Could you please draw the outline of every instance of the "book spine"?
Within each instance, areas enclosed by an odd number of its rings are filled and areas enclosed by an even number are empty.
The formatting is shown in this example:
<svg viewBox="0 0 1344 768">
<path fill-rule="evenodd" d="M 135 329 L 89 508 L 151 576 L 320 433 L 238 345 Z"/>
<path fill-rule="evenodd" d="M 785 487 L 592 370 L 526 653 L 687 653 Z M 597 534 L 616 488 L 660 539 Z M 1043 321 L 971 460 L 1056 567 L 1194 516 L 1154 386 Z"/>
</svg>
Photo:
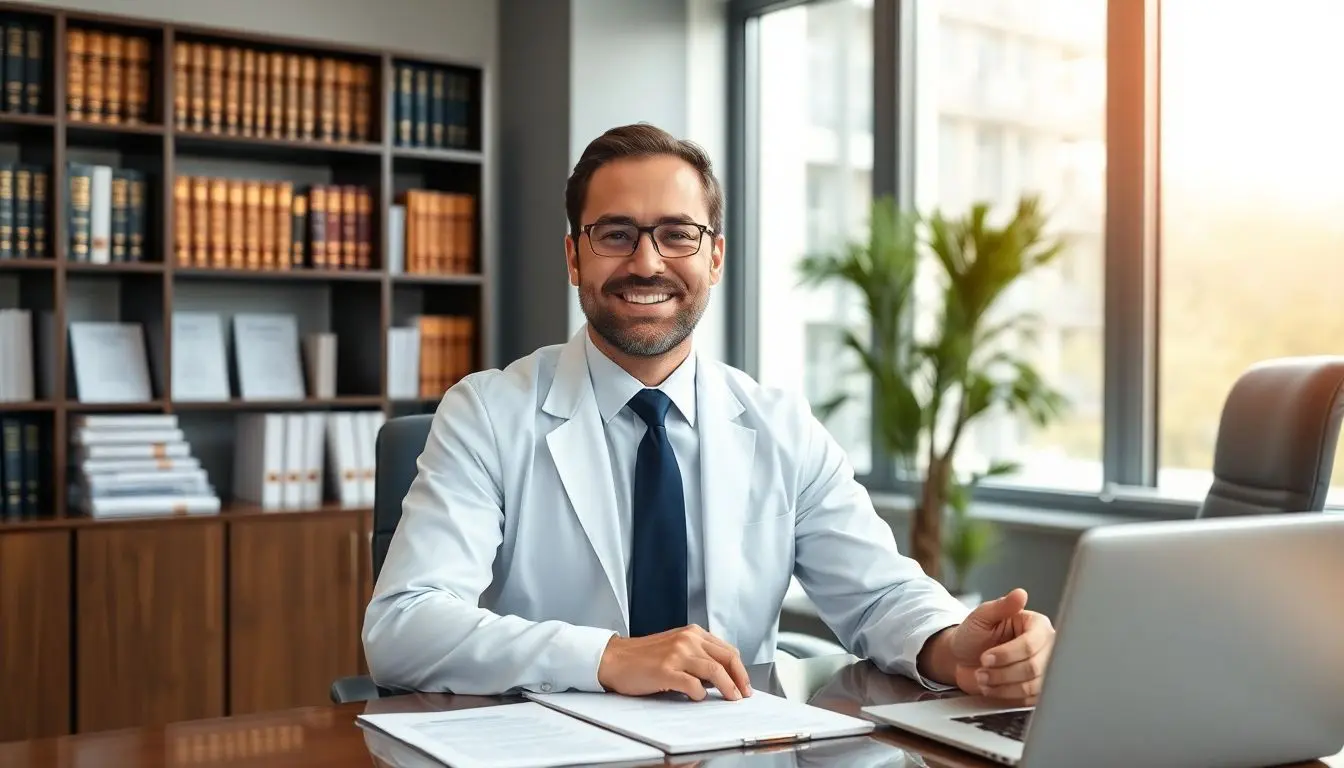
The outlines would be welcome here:
<svg viewBox="0 0 1344 768">
<path fill-rule="evenodd" d="M 126 69 L 124 87 L 126 102 L 126 122 L 130 124 L 140 124 L 146 121 L 149 97 L 148 88 L 148 42 L 144 37 L 132 36 L 127 40 L 126 55 Z M 179 80 L 178 91 L 186 81 Z"/>
<path fill-rule="evenodd" d="M 309 266 L 305 245 L 306 234 L 308 230 L 307 223 L 308 195 L 300 194 L 294 194 L 291 225 L 292 249 L 291 254 L 293 268 L 300 268 Z"/>
<path fill-rule="evenodd" d="M 340 269 L 343 265 L 342 230 L 343 207 L 343 197 L 340 186 L 335 185 L 327 185 L 325 189 L 326 195 L 326 231 L 325 236 L 327 256 L 327 267 L 334 269 Z"/>
<path fill-rule="evenodd" d="M 43 452 L 40 426 L 32 420 L 23 424 L 23 472 L 25 484 L 25 513 L 32 518 L 38 516 L 42 508 L 43 494 L 41 459 Z"/>
<path fill-rule="evenodd" d="M 176 264 L 180 266 L 189 266 L 193 263 L 192 254 L 192 179 L 188 176 L 177 176 L 174 180 L 173 188 L 174 204 L 174 249 Z"/>
<path fill-rule="evenodd" d="M 197 132 L 204 132 L 206 128 L 208 67 L 207 66 L 207 50 L 205 44 L 197 42 L 187 43 L 190 50 L 190 107 L 191 129 Z"/>
<path fill-rule="evenodd" d="M 432 73 L 430 113 L 429 119 L 430 125 L 430 145 L 436 148 L 442 148 L 446 146 L 445 132 L 446 128 L 445 114 L 446 106 L 445 71 L 436 68 Z"/>
<path fill-rule="evenodd" d="M 260 182 L 260 206 L 259 210 L 260 230 L 261 265 L 263 269 L 274 270 L 277 266 L 276 239 L 275 225 L 277 209 L 276 191 L 275 184 L 270 182 Z"/>
<path fill-rule="evenodd" d="M 251 49 L 245 49 L 242 54 L 242 79 L 239 98 L 240 102 L 241 135 L 249 137 L 255 135 L 256 123 L 256 92 L 257 58 L 256 52 Z"/>
<path fill-rule="evenodd" d="M 438 192 L 425 192 L 426 241 L 425 245 L 426 251 L 425 261 L 426 271 L 431 274 L 443 274 L 443 267 L 442 248 L 443 244 L 442 231 L 443 214 L 442 207 L 442 198 Z"/>
<path fill-rule="evenodd" d="M 46 258 L 48 254 L 47 249 L 47 228 L 48 174 L 44 167 L 35 167 L 33 171 L 33 179 L 31 217 L 33 254 L 35 258 Z"/>
<path fill-rule="evenodd" d="M 353 101 L 353 124 L 354 140 L 361 142 L 369 141 L 369 123 L 372 110 L 371 99 L 372 71 L 370 66 L 366 64 L 359 64 L 354 67 Z"/>
<path fill-rule="evenodd" d="M 468 128 L 468 118 L 471 95 L 471 80 L 465 74 L 455 74 L 452 79 L 456 86 L 454 95 L 450 102 L 450 111 L 449 130 L 450 146 L 457 147 L 464 147 L 470 145 L 470 134 Z"/>
<path fill-rule="evenodd" d="M 289 139 L 300 139 L 300 130 L 302 67 L 301 57 L 297 54 L 289 54 L 286 58 L 286 68 L 284 100 L 285 116 L 285 137 Z"/>
<path fill-rule="evenodd" d="M 87 80 L 86 71 L 87 60 L 86 35 L 82 29 L 72 28 L 67 31 L 67 106 L 67 113 L 70 118 L 76 120 L 84 120 L 86 84 Z"/>
<path fill-rule="evenodd" d="M 85 69 L 86 84 L 85 89 L 85 119 L 90 122 L 99 123 L 103 122 L 104 114 L 105 34 L 91 30 L 86 32 L 86 49 L 87 53 Z"/>
<path fill-rule="evenodd" d="M 119 124 L 122 120 L 124 100 L 123 83 L 123 62 L 125 37 L 121 35 L 109 33 L 105 36 L 104 79 L 104 102 L 105 122 L 109 124 Z"/>
<path fill-rule="evenodd" d="M 129 197 L 128 208 L 128 260 L 134 262 L 140 262 L 145 260 L 145 208 L 146 186 L 144 175 L 141 171 L 126 171 Z"/>
<path fill-rule="evenodd" d="M 193 264 L 198 267 L 210 267 L 209 250 L 209 179 L 205 177 L 192 177 L 192 217 L 191 232 L 193 248 Z"/>
<path fill-rule="evenodd" d="M 0 440 L 3 444 L 4 484 L 4 509 L 6 517 L 15 518 L 22 514 L 24 491 L 22 437 L 21 423 L 15 418 L 0 419 Z"/>
<path fill-rule="evenodd" d="M 112 181 L 111 238 L 111 262 L 125 262 L 129 260 L 128 225 L 128 215 L 129 193 L 126 175 L 118 169 L 113 175 Z"/>
<path fill-rule="evenodd" d="M 260 225 L 261 185 L 258 181 L 246 181 L 245 186 L 245 222 L 247 249 L 246 254 L 246 268 L 255 270 L 261 268 L 261 229 Z"/>
<path fill-rule="evenodd" d="M 321 185 L 312 185 L 310 192 L 308 225 L 309 223 L 309 238 L 312 266 L 319 269 L 324 269 L 328 267 L 326 243 L 326 189 Z"/>
<path fill-rule="evenodd" d="M 90 260 L 95 263 L 104 264 L 111 262 L 112 186 L 112 167 L 103 165 L 94 165 L 92 171 L 90 218 L 91 224 L 90 247 Z"/>
<path fill-rule="evenodd" d="M 210 182 L 210 238 L 211 266 L 218 268 L 225 268 L 229 266 L 228 210 L 229 180 L 222 178 L 213 178 Z"/>
<path fill-rule="evenodd" d="M 358 245 L 356 259 L 358 268 L 366 270 L 372 268 L 372 247 L 371 232 L 372 198 L 371 192 L 365 188 L 360 188 L 357 193 L 357 226 L 356 239 Z"/>
<path fill-rule="evenodd" d="M 358 268 L 359 238 L 358 216 L 359 208 L 357 187 L 349 184 L 341 188 L 342 196 L 342 258 L 343 266 L 348 269 Z"/>
<path fill-rule="evenodd" d="M 275 198 L 275 205 L 271 217 L 275 224 L 274 238 L 276 254 L 276 267 L 285 271 L 293 266 L 292 239 L 292 229 L 293 184 L 290 182 L 281 182 L 276 185 Z"/>
<path fill-rule="evenodd" d="M 224 95 L 224 78 L 225 72 L 224 49 L 222 45 L 212 44 L 207 47 L 208 55 L 207 84 L 207 123 L 206 128 L 209 133 L 216 134 L 222 133 L 223 129 Z"/>
<path fill-rule="evenodd" d="M 226 69 L 224 87 L 224 127 L 226 135 L 238 135 L 240 127 L 241 91 L 243 72 L 242 52 L 240 48 L 231 45 L 226 52 Z"/>
<path fill-rule="evenodd" d="M 301 76 L 300 115 L 299 137 L 305 140 L 313 140 L 317 135 L 317 115 L 318 63 L 316 57 L 310 56 L 305 56 L 301 58 L 302 68 Z"/>
<path fill-rule="evenodd" d="M 247 227 L 245 201 L 246 197 L 245 184 L 242 180 L 233 179 L 228 182 L 229 260 L 229 267 L 237 269 L 247 268 Z"/>
<path fill-rule="evenodd" d="M 23 108 L 25 79 L 25 32 L 23 26 L 17 22 L 9 22 L 6 27 L 6 42 L 4 76 L 6 91 L 5 109 L 11 112 L 21 112 Z"/>
<path fill-rule="evenodd" d="M 325 58 L 321 60 L 320 71 L 319 106 L 319 130 L 318 137 L 325 141 L 334 141 L 336 137 L 336 118 L 337 102 L 336 98 L 337 84 L 337 60 L 330 58 Z"/>
<path fill-rule="evenodd" d="M 353 82 L 352 65 L 348 62 L 339 62 L 337 67 L 336 114 L 336 128 L 338 140 L 344 142 L 353 140 L 353 107 L 352 102 Z"/>
<path fill-rule="evenodd" d="M 42 30 L 36 27 L 28 27 L 27 32 L 27 62 L 25 82 L 25 113 L 37 113 L 41 111 L 43 91 L 43 55 L 44 47 Z"/>
<path fill-rule="evenodd" d="M 31 208 L 32 168 L 17 164 L 14 168 L 14 197 L 13 201 L 14 251 L 17 258 L 24 259 L 31 258 Z"/>
<path fill-rule="evenodd" d="M 277 52 L 270 54 L 270 84 L 269 91 L 270 97 L 269 112 L 270 138 L 283 138 L 285 130 L 285 55 Z"/>
<path fill-rule="evenodd" d="M 67 173 L 69 192 L 67 207 L 67 213 L 70 224 L 69 237 L 69 260 L 77 262 L 89 262 L 91 258 L 91 206 L 92 166 L 70 162 Z"/>
<path fill-rule="evenodd" d="M 415 71 L 414 116 L 414 144 L 418 147 L 428 147 L 428 136 L 429 116 L 428 112 L 430 95 L 428 69 L 418 66 Z"/>
<path fill-rule="evenodd" d="M 397 97 L 396 120 L 397 132 L 396 137 L 398 146 L 408 147 L 413 144 L 414 135 L 412 122 L 413 114 L 412 106 L 414 87 L 414 71 L 410 65 L 402 64 L 397 66 Z"/>
<path fill-rule="evenodd" d="M 191 112 L 193 82 L 194 76 L 191 62 L 192 48 L 190 44 L 178 41 L 174 46 L 173 80 L 174 84 L 174 117 L 176 129 L 180 131 L 188 130 Z"/>
<path fill-rule="evenodd" d="M 270 124 L 268 114 L 270 106 L 269 87 L 269 70 L 270 58 L 267 53 L 258 51 L 255 55 L 255 68 L 254 119 L 255 125 L 253 136 L 262 137 L 267 136 Z"/>
<path fill-rule="evenodd" d="M 10 163 L 2 163 L 0 167 L 0 260 L 15 258 L 14 227 L 15 223 L 14 206 L 14 165 Z"/>
</svg>

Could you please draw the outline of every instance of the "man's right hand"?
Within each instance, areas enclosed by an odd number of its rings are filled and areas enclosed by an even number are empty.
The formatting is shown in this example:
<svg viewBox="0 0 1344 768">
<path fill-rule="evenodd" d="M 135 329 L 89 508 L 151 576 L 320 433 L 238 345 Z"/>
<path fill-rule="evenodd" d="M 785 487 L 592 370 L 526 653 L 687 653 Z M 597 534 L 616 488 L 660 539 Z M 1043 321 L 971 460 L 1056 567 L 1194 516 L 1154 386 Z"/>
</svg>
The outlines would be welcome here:
<svg viewBox="0 0 1344 768">
<path fill-rule="evenodd" d="M 606 646 L 599 665 L 598 682 L 609 691 L 629 695 L 646 695 L 677 690 L 698 702 L 707 696 L 705 682 L 719 689 L 725 699 L 737 700 L 752 693 L 748 676 L 737 649 L 699 627 L 693 625 L 639 638 L 613 637 Z"/>
</svg>

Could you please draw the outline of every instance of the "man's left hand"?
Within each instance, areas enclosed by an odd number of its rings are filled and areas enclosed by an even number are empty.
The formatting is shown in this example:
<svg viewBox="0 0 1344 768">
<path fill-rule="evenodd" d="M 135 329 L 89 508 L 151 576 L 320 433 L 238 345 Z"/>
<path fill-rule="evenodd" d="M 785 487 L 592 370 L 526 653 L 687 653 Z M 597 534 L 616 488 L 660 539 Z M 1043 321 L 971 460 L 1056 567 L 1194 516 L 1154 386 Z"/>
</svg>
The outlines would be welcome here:
<svg viewBox="0 0 1344 768">
<path fill-rule="evenodd" d="M 1022 589 L 1015 589 L 1002 597 L 980 604 L 968 616 L 964 622 L 948 632 L 947 647 L 956 665 L 956 685 L 968 693 L 1034 705 L 1040 693 L 1055 637 L 1055 631 L 1048 617 L 1025 609 L 1028 594 Z"/>
</svg>

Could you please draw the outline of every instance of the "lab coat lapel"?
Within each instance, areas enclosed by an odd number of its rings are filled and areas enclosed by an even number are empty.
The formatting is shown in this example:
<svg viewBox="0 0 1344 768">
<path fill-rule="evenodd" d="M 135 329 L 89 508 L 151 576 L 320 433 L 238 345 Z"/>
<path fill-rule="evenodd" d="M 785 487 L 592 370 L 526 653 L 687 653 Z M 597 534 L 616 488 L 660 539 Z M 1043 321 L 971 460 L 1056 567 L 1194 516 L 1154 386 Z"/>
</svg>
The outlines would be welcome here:
<svg viewBox="0 0 1344 768">
<path fill-rule="evenodd" d="M 567 420 L 549 433 L 546 439 L 550 453 L 570 501 L 605 573 L 619 606 L 625 633 L 628 634 L 628 601 L 619 527 L 618 510 L 606 441 L 586 362 L 582 334 L 587 332 L 585 327 L 562 349 L 552 383 L 543 406 L 543 412 Z"/>
<path fill-rule="evenodd" d="M 697 403 L 700 441 L 703 523 L 703 544 L 707 608 L 710 632 L 733 644 L 730 629 L 738 612 L 737 599 L 739 580 L 745 577 L 741 553 L 742 534 L 753 473 L 755 431 L 735 421 L 744 408 L 727 384 L 722 368 L 712 361 L 702 358 L 697 370 Z"/>
</svg>

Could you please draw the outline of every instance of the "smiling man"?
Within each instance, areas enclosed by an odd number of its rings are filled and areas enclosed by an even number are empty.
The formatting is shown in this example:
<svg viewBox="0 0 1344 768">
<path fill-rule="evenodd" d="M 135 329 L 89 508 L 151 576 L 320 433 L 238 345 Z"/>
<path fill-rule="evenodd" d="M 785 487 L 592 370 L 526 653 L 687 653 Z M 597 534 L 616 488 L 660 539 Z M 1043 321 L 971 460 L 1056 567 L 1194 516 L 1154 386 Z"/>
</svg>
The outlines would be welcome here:
<svg viewBox="0 0 1344 768">
<path fill-rule="evenodd" d="M 606 690 L 635 695 L 677 690 L 699 700 L 712 685 L 732 700 L 751 693 L 744 665 L 773 660 L 781 601 L 795 574 L 826 621 L 850 651 L 934 689 L 953 688 L 1031 704 L 1039 693 L 1054 634 L 1048 618 L 1025 609 L 1026 594 L 1020 589 L 968 611 L 899 550 L 840 449 L 798 396 L 771 388 L 694 350 L 693 332 L 725 267 L 722 191 L 703 150 L 644 123 L 612 129 L 589 144 L 569 180 L 565 198 L 570 230 L 564 240 L 568 276 L 589 322 L 566 343 L 543 348 L 502 369 L 475 373 L 448 390 L 440 403 L 365 619 L 364 642 L 371 675 L 381 685 L 418 690 L 490 694 L 514 691 Z"/>
</svg>

